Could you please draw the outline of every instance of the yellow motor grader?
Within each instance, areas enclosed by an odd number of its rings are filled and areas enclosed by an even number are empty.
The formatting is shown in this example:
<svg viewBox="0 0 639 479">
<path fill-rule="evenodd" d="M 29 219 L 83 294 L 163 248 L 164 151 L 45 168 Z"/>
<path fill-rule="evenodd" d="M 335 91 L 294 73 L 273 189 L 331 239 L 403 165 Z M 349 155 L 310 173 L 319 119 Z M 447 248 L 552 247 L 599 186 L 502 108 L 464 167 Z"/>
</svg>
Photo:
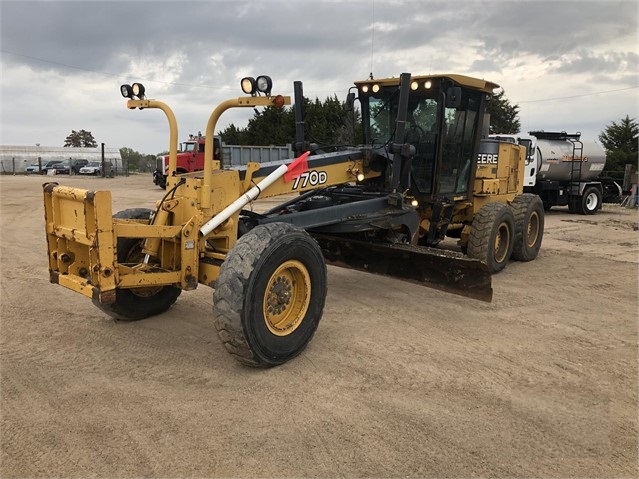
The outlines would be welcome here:
<svg viewBox="0 0 639 479">
<path fill-rule="evenodd" d="M 146 98 L 144 86 L 138 83 L 120 87 L 129 109 L 161 109 L 169 124 L 169 173 L 166 192 L 153 209 L 135 208 L 113 214 L 110 191 L 91 191 L 50 183 L 43 184 L 50 281 L 90 297 L 99 309 L 118 320 L 139 320 L 168 311 L 183 291 L 195 289 L 200 283 L 213 288 L 213 322 L 226 349 L 244 364 L 259 367 L 276 366 L 298 355 L 312 338 L 321 319 L 327 291 L 327 263 L 398 278 L 485 301 L 492 301 L 491 274 L 501 270 L 510 259 L 526 261 L 536 258 L 543 237 L 544 207 L 537 195 L 522 194 L 525 147 L 488 138 L 486 107 L 497 84 L 456 74 L 413 76 L 406 72 L 398 78 L 358 80 L 346 98 L 347 111 L 359 100 L 363 131 L 362 144 L 328 153 L 311 152 L 305 136 L 302 82 L 294 82 L 297 159 L 290 163 L 252 163 L 236 168 L 223 166 L 214 155 L 213 141 L 216 123 L 223 112 L 231 108 L 291 105 L 291 97 L 271 94 L 272 80 L 267 76 L 242 78 L 243 96 L 225 101 L 213 110 L 206 125 L 205 170 L 194 173 L 176 174 L 178 126 L 172 110 L 162 102 Z M 256 198 L 286 195 L 282 204 L 258 214 L 248 207 Z M 447 237 L 457 238 L 461 252 L 435 246 Z"/>
</svg>

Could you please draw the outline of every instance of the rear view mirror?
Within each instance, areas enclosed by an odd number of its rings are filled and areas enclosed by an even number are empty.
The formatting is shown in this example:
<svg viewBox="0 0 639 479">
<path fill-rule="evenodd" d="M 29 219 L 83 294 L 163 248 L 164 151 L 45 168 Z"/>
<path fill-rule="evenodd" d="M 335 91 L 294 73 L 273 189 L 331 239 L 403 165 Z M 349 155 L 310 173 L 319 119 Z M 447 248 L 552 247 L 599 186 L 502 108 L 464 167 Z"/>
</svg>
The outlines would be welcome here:
<svg viewBox="0 0 639 479">
<path fill-rule="evenodd" d="M 446 108 L 458 108 L 461 104 L 461 87 L 448 87 L 446 95 Z"/>
</svg>

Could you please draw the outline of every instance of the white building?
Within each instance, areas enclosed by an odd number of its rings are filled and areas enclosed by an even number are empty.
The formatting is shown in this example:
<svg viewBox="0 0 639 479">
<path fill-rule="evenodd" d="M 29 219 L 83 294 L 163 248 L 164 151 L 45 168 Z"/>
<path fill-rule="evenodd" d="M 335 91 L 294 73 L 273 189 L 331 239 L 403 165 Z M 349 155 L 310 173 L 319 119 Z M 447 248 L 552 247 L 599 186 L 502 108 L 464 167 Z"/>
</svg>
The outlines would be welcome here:
<svg viewBox="0 0 639 479">
<path fill-rule="evenodd" d="M 40 160 L 42 166 L 49 160 L 66 160 L 70 164 L 72 160 L 81 159 L 85 159 L 89 161 L 102 161 L 102 147 L 91 148 L 55 147 L 46 146 L 0 145 L 0 174 L 24 173 L 27 167 L 33 164 L 37 165 Z M 110 161 L 120 172 L 122 168 L 122 160 L 119 148 L 104 147 L 104 157 L 105 161 Z"/>
</svg>

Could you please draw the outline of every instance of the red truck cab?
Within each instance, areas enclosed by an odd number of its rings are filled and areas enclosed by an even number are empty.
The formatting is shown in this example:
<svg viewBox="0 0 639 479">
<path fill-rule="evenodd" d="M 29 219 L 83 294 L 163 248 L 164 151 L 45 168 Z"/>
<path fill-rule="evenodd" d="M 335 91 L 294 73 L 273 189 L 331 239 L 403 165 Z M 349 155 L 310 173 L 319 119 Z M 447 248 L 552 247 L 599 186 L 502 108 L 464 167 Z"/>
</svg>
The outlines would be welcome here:
<svg viewBox="0 0 639 479">
<path fill-rule="evenodd" d="M 187 141 L 181 143 L 177 158 L 175 175 L 204 170 L 204 160 L 205 138 L 200 132 L 198 135 L 190 135 Z M 166 181 L 168 174 L 169 155 L 157 157 L 156 169 L 153 173 L 153 183 L 163 188 L 166 188 Z M 216 136 L 214 139 L 214 158 L 219 161 L 223 160 L 221 157 L 222 151 L 220 138 Z"/>
</svg>

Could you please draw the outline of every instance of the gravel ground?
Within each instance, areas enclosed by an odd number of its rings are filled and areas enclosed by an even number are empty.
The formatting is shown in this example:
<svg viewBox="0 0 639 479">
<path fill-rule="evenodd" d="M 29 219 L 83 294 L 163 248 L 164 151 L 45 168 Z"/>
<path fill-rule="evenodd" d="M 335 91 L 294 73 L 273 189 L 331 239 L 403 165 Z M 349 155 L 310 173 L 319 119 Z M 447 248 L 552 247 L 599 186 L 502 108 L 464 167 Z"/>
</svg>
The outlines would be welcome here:
<svg viewBox="0 0 639 479">
<path fill-rule="evenodd" d="M 494 299 L 490 304 L 439 292 L 396 280 L 330 267 L 327 306 L 317 334 L 302 355 L 281 367 L 259 371 L 241 366 L 222 348 L 212 324 L 212 290 L 206 287 L 183 293 L 174 307 L 161 316 L 133 323 L 114 322 L 84 297 L 48 281 L 40 176 L 1 176 L 0 181 L 0 297 L 1 477 L 172 477 L 593 477 L 638 477 L 638 418 L 637 414 L 639 213 L 609 204 L 596 216 L 578 216 L 558 207 L 547 213 L 544 242 L 539 257 L 531 263 L 513 263 L 493 277 Z M 151 207 L 163 194 L 146 175 L 111 179 L 67 177 L 59 182 L 89 189 L 111 189 L 115 211 L 131 207 Z"/>
</svg>

